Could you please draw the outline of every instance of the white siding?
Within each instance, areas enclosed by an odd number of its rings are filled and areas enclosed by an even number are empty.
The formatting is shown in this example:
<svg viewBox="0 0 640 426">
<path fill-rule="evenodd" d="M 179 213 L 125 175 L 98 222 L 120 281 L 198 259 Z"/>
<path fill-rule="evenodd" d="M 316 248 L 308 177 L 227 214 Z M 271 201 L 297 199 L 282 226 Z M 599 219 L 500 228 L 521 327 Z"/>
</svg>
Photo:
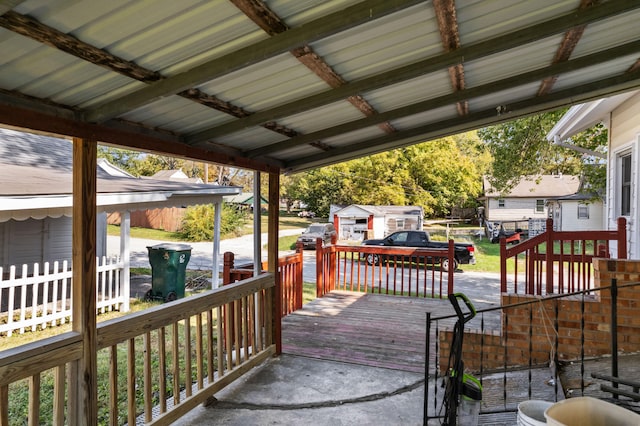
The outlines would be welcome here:
<svg viewBox="0 0 640 426">
<path fill-rule="evenodd" d="M 603 206 L 601 202 L 588 203 L 589 219 L 578 219 L 578 207 L 581 203 L 574 201 L 563 201 L 561 204 L 561 231 L 568 231 L 599 230 L 604 229 Z"/>
<path fill-rule="evenodd" d="M 72 221 L 70 217 L 63 216 L 58 218 L 47 217 L 41 220 L 29 219 L 22 221 L 11 220 L 0 223 L 0 266 L 6 268 L 12 265 L 19 266 L 23 264 L 28 264 L 49 262 L 71 260 L 72 254 Z M 106 215 L 102 214 L 97 217 L 97 257 L 106 254 Z"/>
<path fill-rule="evenodd" d="M 613 111 L 611 115 L 611 124 L 609 129 L 610 133 L 611 147 L 610 151 L 615 150 L 624 145 L 634 142 L 637 138 L 640 131 L 640 120 L 637 118 L 640 117 L 640 94 L 637 94 L 626 101 Z"/>
<path fill-rule="evenodd" d="M 490 198 L 488 201 L 488 207 L 486 210 L 486 221 L 503 221 L 526 220 L 531 218 L 536 219 L 542 219 L 547 218 L 547 210 L 546 206 L 542 212 L 536 212 L 536 200 L 542 198 L 504 198 L 505 206 L 503 207 L 498 207 L 498 199 Z"/>
</svg>

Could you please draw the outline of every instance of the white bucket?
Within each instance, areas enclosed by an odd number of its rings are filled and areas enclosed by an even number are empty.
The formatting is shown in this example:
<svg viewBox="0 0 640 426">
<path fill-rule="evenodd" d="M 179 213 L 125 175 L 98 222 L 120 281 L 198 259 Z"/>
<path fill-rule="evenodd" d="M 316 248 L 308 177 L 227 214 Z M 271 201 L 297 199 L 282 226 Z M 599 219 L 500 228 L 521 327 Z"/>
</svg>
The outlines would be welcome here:
<svg viewBox="0 0 640 426">
<path fill-rule="evenodd" d="M 517 425 L 522 426 L 543 426 L 547 424 L 544 412 L 554 404 L 551 402 L 539 400 L 527 400 L 518 404 Z"/>
<path fill-rule="evenodd" d="M 549 425 L 560 426 L 604 426 L 608 425 L 625 426 L 636 426 L 640 425 L 640 415 L 611 403 L 590 397 L 577 397 L 564 400 L 555 404 L 546 411 L 545 415 Z"/>
</svg>

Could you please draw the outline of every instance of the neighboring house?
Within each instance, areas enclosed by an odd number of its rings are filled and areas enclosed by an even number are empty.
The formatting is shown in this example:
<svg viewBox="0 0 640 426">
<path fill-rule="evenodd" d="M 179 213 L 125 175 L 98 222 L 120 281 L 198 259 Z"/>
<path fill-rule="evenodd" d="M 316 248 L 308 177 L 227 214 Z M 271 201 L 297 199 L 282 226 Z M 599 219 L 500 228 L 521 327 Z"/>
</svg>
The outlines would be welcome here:
<svg viewBox="0 0 640 426">
<path fill-rule="evenodd" d="M 602 201 L 594 199 L 594 194 L 577 193 L 569 196 L 552 198 L 547 200 L 549 215 L 553 220 L 554 230 L 559 231 L 573 231 L 600 230 L 604 229 L 604 209 Z"/>
<path fill-rule="evenodd" d="M 188 176 L 180 169 L 174 169 L 170 170 L 162 170 L 158 172 L 151 176 L 152 179 L 162 180 L 177 181 L 193 183 L 203 183 L 202 179 L 198 177 L 192 178 Z"/>
<path fill-rule="evenodd" d="M 230 204 L 238 207 L 242 209 L 253 209 L 254 199 L 254 194 L 249 192 L 245 192 L 232 196 L 228 196 L 224 197 L 224 201 Z M 263 196 L 261 196 L 260 199 L 261 208 L 266 208 L 268 205 L 268 200 Z"/>
<path fill-rule="evenodd" d="M 11 265 L 30 264 L 68 260 L 72 258 L 71 219 L 73 198 L 72 185 L 72 144 L 68 140 L 0 129 L 0 168 L 2 175 L 2 184 L 0 188 L 0 267 L 6 268 Z M 240 192 L 240 188 L 164 181 L 134 178 L 105 161 L 99 161 L 97 169 L 97 256 L 106 255 L 106 214 L 112 212 L 127 212 L 150 208 L 160 208 L 196 204 L 221 203 L 223 195 L 234 195 Z"/>
<path fill-rule="evenodd" d="M 640 215 L 639 193 L 640 183 L 640 119 L 640 91 L 634 91 L 572 107 L 561 119 L 546 137 L 557 143 L 570 143 L 570 138 L 584 130 L 602 122 L 609 130 L 608 152 L 606 156 L 607 166 L 607 177 L 604 218 L 605 229 L 617 229 L 617 218 L 622 217 L 627 218 L 628 242 L 627 252 L 630 259 L 640 259 L 640 230 L 639 223 Z M 614 244 L 611 255 L 617 257 L 617 248 Z"/>
<path fill-rule="evenodd" d="M 578 193 L 580 188 L 580 181 L 578 177 L 567 175 L 540 175 L 542 176 L 524 178 L 508 193 L 501 193 L 497 191 L 489 184 L 488 179 L 484 177 L 484 220 L 488 222 L 521 221 L 532 219 L 546 219 L 549 215 L 547 200 L 571 196 Z"/>
<path fill-rule="evenodd" d="M 333 222 L 338 234 L 338 239 L 343 240 L 353 240 L 357 241 L 368 238 L 382 238 L 391 233 L 400 230 L 422 230 L 424 213 L 422 207 L 410 206 L 383 206 L 361 205 L 350 205 L 332 212 Z"/>
</svg>

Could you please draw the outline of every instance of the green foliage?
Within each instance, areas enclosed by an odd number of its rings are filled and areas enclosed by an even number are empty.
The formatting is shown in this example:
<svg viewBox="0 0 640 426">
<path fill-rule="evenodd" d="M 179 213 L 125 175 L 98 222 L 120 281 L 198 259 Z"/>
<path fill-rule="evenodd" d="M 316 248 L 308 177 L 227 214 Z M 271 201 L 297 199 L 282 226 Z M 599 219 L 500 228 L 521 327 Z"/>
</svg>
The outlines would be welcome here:
<svg viewBox="0 0 640 426">
<path fill-rule="evenodd" d="M 292 176 L 287 182 L 286 197 L 303 201 L 309 209 L 326 218 L 331 204 L 410 205 L 422 206 L 427 217 L 446 216 L 453 207 L 475 206 L 475 199 L 481 194 L 481 177 L 488 167 L 490 154 L 474 133 L 467 133 L 358 159 Z"/>
<path fill-rule="evenodd" d="M 520 182 L 523 177 L 544 174 L 556 174 L 561 173 L 586 177 L 587 182 L 594 192 L 599 192 L 603 188 L 606 165 L 595 162 L 591 159 L 584 159 L 581 153 L 555 145 L 545 138 L 548 133 L 559 120 L 566 110 L 560 110 L 515 120 L 478 130 L 479 137 L 485 141 L 494 159 L 492 169 L 489 174 L 489 183 L 500 192 L 507 192 Z M 591 150 L 602 152 L 606 150 L 607 142 L 606 130 L 600 125 L 572 138 L 571 144 Z"/>
<path fill-rule="evenodd" d="M 191 206 L 187 208 L 182 221 L 182 227 L 179 233 L 184 240 L 191 241 L 210 241 L 213 239 L 214 227 L 214 206 L 211 204 L 203 205 Z M 222 236 L 235 236 L 246 220 L 246 214 L 223 202 L 222 207 L 220 232 Z"/>
</svg>

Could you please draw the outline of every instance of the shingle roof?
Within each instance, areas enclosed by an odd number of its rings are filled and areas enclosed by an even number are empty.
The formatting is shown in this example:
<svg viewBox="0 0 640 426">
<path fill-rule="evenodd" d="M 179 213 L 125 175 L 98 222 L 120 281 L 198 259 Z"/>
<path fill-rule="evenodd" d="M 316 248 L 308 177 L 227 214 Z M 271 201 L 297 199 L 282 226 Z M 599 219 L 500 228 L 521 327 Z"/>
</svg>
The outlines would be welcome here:
<svg viewBox="0 0 640 426">
<path fill-rule="evenodd" d="M 485 196 L 492 198 L 543 198 L 562 197 L 575 194 L 580 190 L 580 180 L 577 176 L 567 175 L 541 175 L 539 176 L 523 178 L 508 194 L 501 194 L 491 187 L 486 177 L 484 180 Z"/>
<path fill-rule="evenodd" d="M 0 129 L 0 171 L 2 175 L 0 189 L 0 221 L 10 218 L 42 217 L 51 214 L 67 214 L 72 204 L 72 144 L 68 140 L 24 133 L 6 129 Z M 198 184 L 152 179 L 143 179 L 110 174 L 98 165 L 97 174 L 97 202 L 100 210 L 140 209 L 152 204 L 154 208 L 161 206 L 181 206 L 188 202 L 211 203 L 214 196 L 232 195 L 240 192 L 240 188 Z"/>
</svg>

